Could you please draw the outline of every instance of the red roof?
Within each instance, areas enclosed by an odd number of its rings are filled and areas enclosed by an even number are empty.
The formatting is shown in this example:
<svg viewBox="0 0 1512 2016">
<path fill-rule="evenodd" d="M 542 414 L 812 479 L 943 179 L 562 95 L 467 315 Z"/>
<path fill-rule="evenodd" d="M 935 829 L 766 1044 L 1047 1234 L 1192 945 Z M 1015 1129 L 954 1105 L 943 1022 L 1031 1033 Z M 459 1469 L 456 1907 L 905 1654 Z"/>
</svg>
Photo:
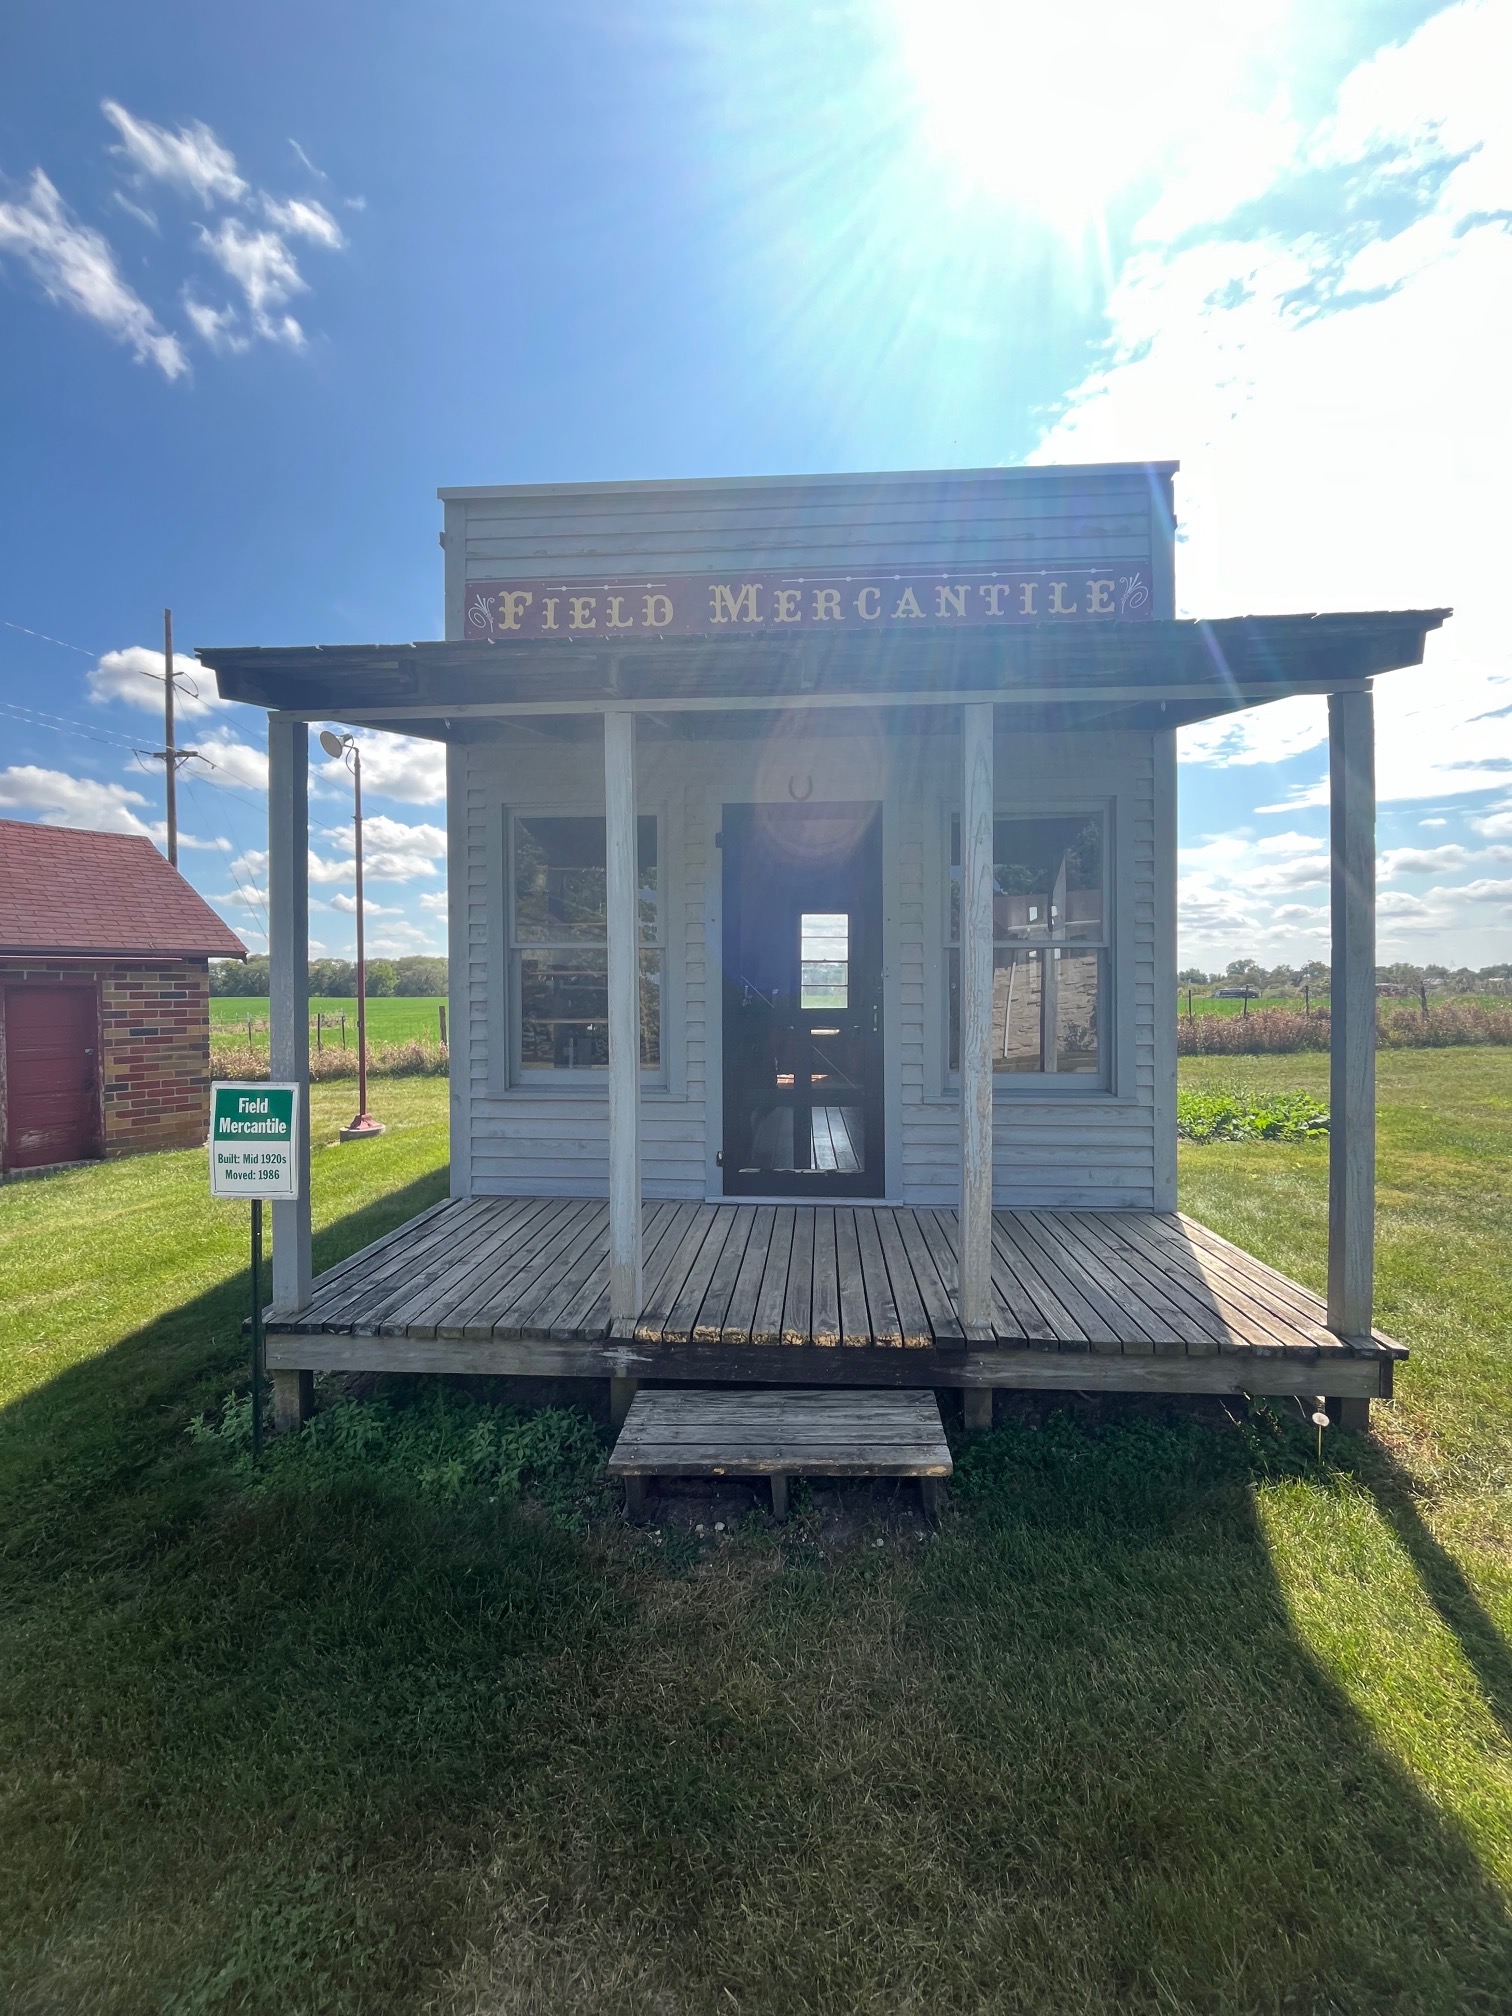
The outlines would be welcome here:
<svg viewBox="0 0 1512 2016">
<path fill-rule="evenodd" d="M 147 838 L 0 820 L 0 953 L 106 953 L 123 955 L 247 957 L 243 943 Z"/>
</svg>

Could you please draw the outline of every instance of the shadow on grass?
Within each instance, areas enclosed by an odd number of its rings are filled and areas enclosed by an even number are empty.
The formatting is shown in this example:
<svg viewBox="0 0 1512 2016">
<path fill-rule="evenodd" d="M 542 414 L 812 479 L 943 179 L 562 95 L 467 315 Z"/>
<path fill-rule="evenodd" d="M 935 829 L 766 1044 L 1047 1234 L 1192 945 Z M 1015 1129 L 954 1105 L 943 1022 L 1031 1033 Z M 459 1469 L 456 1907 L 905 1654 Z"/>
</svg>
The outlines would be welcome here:
<svg viewBox="0 0 1512 2016">
<path fill-rule="evenodd" d="M 802 1529 L 713 1549 L 672 1575 L 646 1535 L 586 1543 L 474 1493 L 441 1497 L 393 1478 L 308 1477 L 247 1497 L 182 1433 L 186 1416 L 244 1377 L 239 1280 L 165 1317 L 0 1418 L 0 1555 L 9 1638 L 0 1684 L 0 1755 L 7 1784 L 0 1838 L 0 2002 L 16 2010 L 394 2012 L 426 2009 L 805 2012 L 1008 2011 L 1493 2011 L 1508 2007 L 1512 1934 L 1504 1899 L 1295 1637 L 1253 1505 L 1267 1456 L 1238 1435 L 1148 1422 L 998 1428 L 963 1457 L 958 1510 L 941 1535 L 826 1553 Z M 322 1268 L 434 1200 L 431 1179 L 323 1232 Z"/>
<path fill-rule="evenodd" d="M 1382 1465 L 1372 1465 L 1367 1478 L 1376 1507 L 1413 1563 L 1423 1589 L 1446 1628 L 1453 1634 L 1478 1680 L 1486 1700 L 1506 1736 L 1512 1741 L 1512 1649 L 1481 1601 L 1461 1567 L 1433 1534 L 1421 1516 L 1411 1478 L 1394 1462 L 1387 1458 Z"/>
</svg>

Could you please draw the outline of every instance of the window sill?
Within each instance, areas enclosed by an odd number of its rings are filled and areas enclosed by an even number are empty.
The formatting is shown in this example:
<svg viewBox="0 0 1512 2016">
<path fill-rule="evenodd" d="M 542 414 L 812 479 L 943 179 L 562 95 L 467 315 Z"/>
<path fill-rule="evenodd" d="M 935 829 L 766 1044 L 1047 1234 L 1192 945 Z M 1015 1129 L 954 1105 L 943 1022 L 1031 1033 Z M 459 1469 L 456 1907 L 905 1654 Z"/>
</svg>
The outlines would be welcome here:
<svg viewBox="0 0 1512 2016">
<path fill-rule="evenodd" d="M 1002 1085 L 995 1083 L 993 1088 L 994 1104 L 1039 1103 L 1070 1101 L 1077 1103 L 1095 1102 L 1136 1111 L 1145 1104 L 1136 1097 L 1118 1094 L 1105 1087 L 1078 1086 L 1066 1080 L 1049 1079 L 1031 1086 L 1021 1083 Z M 961 1103 L 959 1087 L 940 1092 L 922 1094 L 917 1104 L 958 1109 Z"/>
</svg>

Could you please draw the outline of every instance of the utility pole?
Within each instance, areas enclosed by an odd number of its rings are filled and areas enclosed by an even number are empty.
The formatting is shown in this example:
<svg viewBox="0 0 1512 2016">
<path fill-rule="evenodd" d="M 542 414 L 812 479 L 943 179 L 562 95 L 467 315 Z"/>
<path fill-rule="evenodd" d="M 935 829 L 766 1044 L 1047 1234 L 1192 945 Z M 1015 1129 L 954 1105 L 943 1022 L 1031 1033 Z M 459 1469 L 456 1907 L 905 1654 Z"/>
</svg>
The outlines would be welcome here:
<svg viewBox="0 0 1512 2016">
<path fill-rule="evenodd" d="M 175 740 L 175 677 L 171 609 L 164 608 L 164 702 L 165 746 L 161 751 L 150 752 L 153 760 L 162 760 L 165 765 L 166 825 L 166 849 L 168 862 L 176 868 L 178 859 L 177 777 L 180 766 L 197 755 L 198 751 L 178 749 Z"/>
<path fill-rule="evenodd" d="M 175 747 L 174 692 L 175 684 L 171 609 L 164 608 L 165 781 L 166 792 L 167 856 L 170 865 L 177 867 L 178 851 L 176 786 L 178 753 Z"/>
</svg>

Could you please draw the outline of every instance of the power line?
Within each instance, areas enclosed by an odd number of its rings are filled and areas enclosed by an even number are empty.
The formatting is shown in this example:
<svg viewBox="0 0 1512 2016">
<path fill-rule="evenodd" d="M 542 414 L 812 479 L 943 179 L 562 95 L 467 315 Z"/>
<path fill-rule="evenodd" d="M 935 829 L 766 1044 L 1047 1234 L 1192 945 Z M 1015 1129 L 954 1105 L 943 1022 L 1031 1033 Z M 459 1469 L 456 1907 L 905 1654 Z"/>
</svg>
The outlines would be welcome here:
<svg viewBox="0 0 1512 2016">
<path fill-rule="evenodd" d="M 53 732 L 89 739 L 113 747 L 123 747 L 136 753 L 135 746 L 130 739 L 108 730 L 98 730 L 72 720 L 68 717 L 61 717 L 8 700 L 0 700 L 0 707 L 16 716 L 29 719 L 33 725 L 46 728 Z"/>
<path fill-rule="evenodd" d="M 104 654 L 59 639 L 6 619 L 0 619 L 0 625 L 22 633 L 96 659 Z"/>
</svg>

